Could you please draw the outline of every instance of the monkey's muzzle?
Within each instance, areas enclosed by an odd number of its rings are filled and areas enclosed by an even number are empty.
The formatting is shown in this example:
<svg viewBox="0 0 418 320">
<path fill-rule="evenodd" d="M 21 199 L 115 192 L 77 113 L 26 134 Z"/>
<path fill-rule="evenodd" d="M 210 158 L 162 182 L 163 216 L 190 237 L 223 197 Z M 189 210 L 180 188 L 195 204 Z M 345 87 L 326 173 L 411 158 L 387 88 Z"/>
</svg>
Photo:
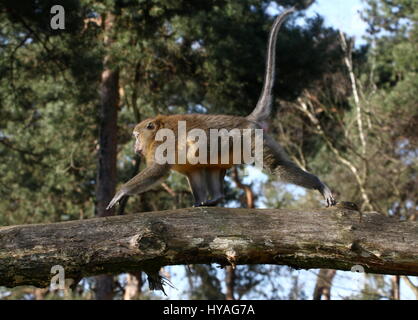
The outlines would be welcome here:
<svg viewBox="0 0 418 320">
<path fill-rule="evenodd" d="M 140 142 L 138 138 L 137 140 L 134 147 L 134 152 L 141 155 L 143 154 L 143 146 L 141 142 Z"/>
</svg>

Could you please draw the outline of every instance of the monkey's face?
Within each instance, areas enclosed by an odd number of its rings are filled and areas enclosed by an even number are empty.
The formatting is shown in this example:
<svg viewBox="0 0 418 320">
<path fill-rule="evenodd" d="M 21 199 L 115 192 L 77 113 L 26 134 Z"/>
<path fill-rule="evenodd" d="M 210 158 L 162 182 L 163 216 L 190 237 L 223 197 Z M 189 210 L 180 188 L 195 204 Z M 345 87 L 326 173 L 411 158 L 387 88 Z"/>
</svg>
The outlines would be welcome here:
<svg viewBox="0 0 418 320">
<path fill-rule="evenodd" d="M 135 153 L 138 153 L 146 156 L 146 151 L 148 150 L 155 138 L 156 133 L 160 127 L 159 121 L 155 119 L 147 119 L 138 124 L 134 129 L 133 134 L 136 140 L 134 149 Z"/>
</svg>

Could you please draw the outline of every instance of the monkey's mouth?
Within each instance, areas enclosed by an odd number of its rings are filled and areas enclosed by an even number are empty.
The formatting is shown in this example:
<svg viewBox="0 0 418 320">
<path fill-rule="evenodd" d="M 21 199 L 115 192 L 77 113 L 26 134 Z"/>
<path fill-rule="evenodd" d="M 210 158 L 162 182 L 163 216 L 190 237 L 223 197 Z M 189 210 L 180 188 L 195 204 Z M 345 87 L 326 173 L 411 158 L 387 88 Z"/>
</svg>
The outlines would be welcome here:
<svg viewBox="0 0 418 320">
<path fill-rule="evenodd" d="M 135 146 L 135 153 L 142 155 L 143 155 L 143 146 L 141 142 L 137 142 Z"/>
</svg>

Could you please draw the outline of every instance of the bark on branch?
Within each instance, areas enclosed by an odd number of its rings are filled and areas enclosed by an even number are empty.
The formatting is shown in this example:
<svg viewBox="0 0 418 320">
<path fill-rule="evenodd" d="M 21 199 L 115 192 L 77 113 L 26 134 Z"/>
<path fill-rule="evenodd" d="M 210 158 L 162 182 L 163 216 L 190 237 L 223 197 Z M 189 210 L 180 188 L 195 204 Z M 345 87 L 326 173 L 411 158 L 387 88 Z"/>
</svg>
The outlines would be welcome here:
<svg viewBox="0 0 418 320">
<path fill-rule="evenodd" d="M 106 273 L 115 274 L 125 272 L 156 271 L 162 266 L 171 265 L 205 263 L 233 264 L 280 264 L 302 269 L 319 268 L 350 270 L 355 265 L 362 265 L 366 272 L 418 276 L 418 222 L 396 220 L 374 212 L 363 214 L 363 221 L 359 222 L 359 213 L 342 208 L 299 210 L 204 208 L 189 208 L 170 211 L 152 212 L 49 224 L 10 226 L 0 228 L 0 285 L 12 287 L 22 285 L 49 286 L 51 266 L 58 265 L 64 266 L 66 278 L 78 279 L 82 277 Z"/>
</svg>

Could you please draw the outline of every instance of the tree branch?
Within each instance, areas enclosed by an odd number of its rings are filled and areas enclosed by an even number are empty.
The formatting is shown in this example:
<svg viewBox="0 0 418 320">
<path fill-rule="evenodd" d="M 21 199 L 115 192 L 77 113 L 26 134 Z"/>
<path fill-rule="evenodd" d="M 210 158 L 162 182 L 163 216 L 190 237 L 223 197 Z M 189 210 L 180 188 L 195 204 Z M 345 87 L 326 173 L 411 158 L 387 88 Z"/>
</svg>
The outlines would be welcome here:
<svg viewBox="0 0 418 320">
<path fill-rule="evenodd" d="M 412 291 L 415 295 L 418 300 L 418 286 L 414 285 L 414 283 L 406 276 L 402 276 L 402 278 Z"/>
<path fill-rule="evenodd" d="M 11 287 L 25 285 L 48 286 L 52 277 L 51 266 L 60 265 L 65 268 L 65 277 L 75 279 L 104 273 L 115 274 L 126 272 L 157 270 L 162 266 L 169 265 L 207 263 L 218 263 L 223 266 L 231 264 L 273 264 L 288 265 L 295 268 L 324 268 L 350 271 L 354 265 L 362 265 L 366 272 L 418 276 L 418 221 L 401 221 L 373 212 L 364 213 L 363 222 L 359 222 L 358 212 L 340 208 L 300 210 L 208 208 L 203 207 L 98 218 L 49 224 L 10 226 L 0 228 L 0 285 Z"/>
<path fill-rule="evenodd" d="M 324 131 L 319 121 L 314 113 L 309 110 L 307 103 L 300 98 L 298 98 L 299 104 L 296 104 L 296 107 L 306 115 L 314 126 L 318 134 L 325 140 L 326 144 L 340 162 L 349 168 L 356 180 L 362 197 L 364 201 L 364 203 L 362 207 L 366 207 L 368 209 L 373 209 L 371 202 L 365 187 L 365 178 L 362 178 L 356 166 L 352 162 L 342 155 L 338 149 L 334 145 L 334 144 Z"/>
<path fill-rule="evenodd" d="M 366 151 L 366 141 L 364 132 L 363 128 L 362 115 L 362 107 L 360 101 L 359 94 L 357 86 L 353 67 L 352 58 L 352 44 L 350 44 L 350 49 L 348 46 L 343 32 L 339 29 L 339 34 L 340 38 L 341 46 L 344 53 L 345 54 L 344 61 L 348 70 L 352 87 L 353 95 L 356 108 L 356 117 L 362 149 L 362 154 L 364 158 Z"/>
</svg>

